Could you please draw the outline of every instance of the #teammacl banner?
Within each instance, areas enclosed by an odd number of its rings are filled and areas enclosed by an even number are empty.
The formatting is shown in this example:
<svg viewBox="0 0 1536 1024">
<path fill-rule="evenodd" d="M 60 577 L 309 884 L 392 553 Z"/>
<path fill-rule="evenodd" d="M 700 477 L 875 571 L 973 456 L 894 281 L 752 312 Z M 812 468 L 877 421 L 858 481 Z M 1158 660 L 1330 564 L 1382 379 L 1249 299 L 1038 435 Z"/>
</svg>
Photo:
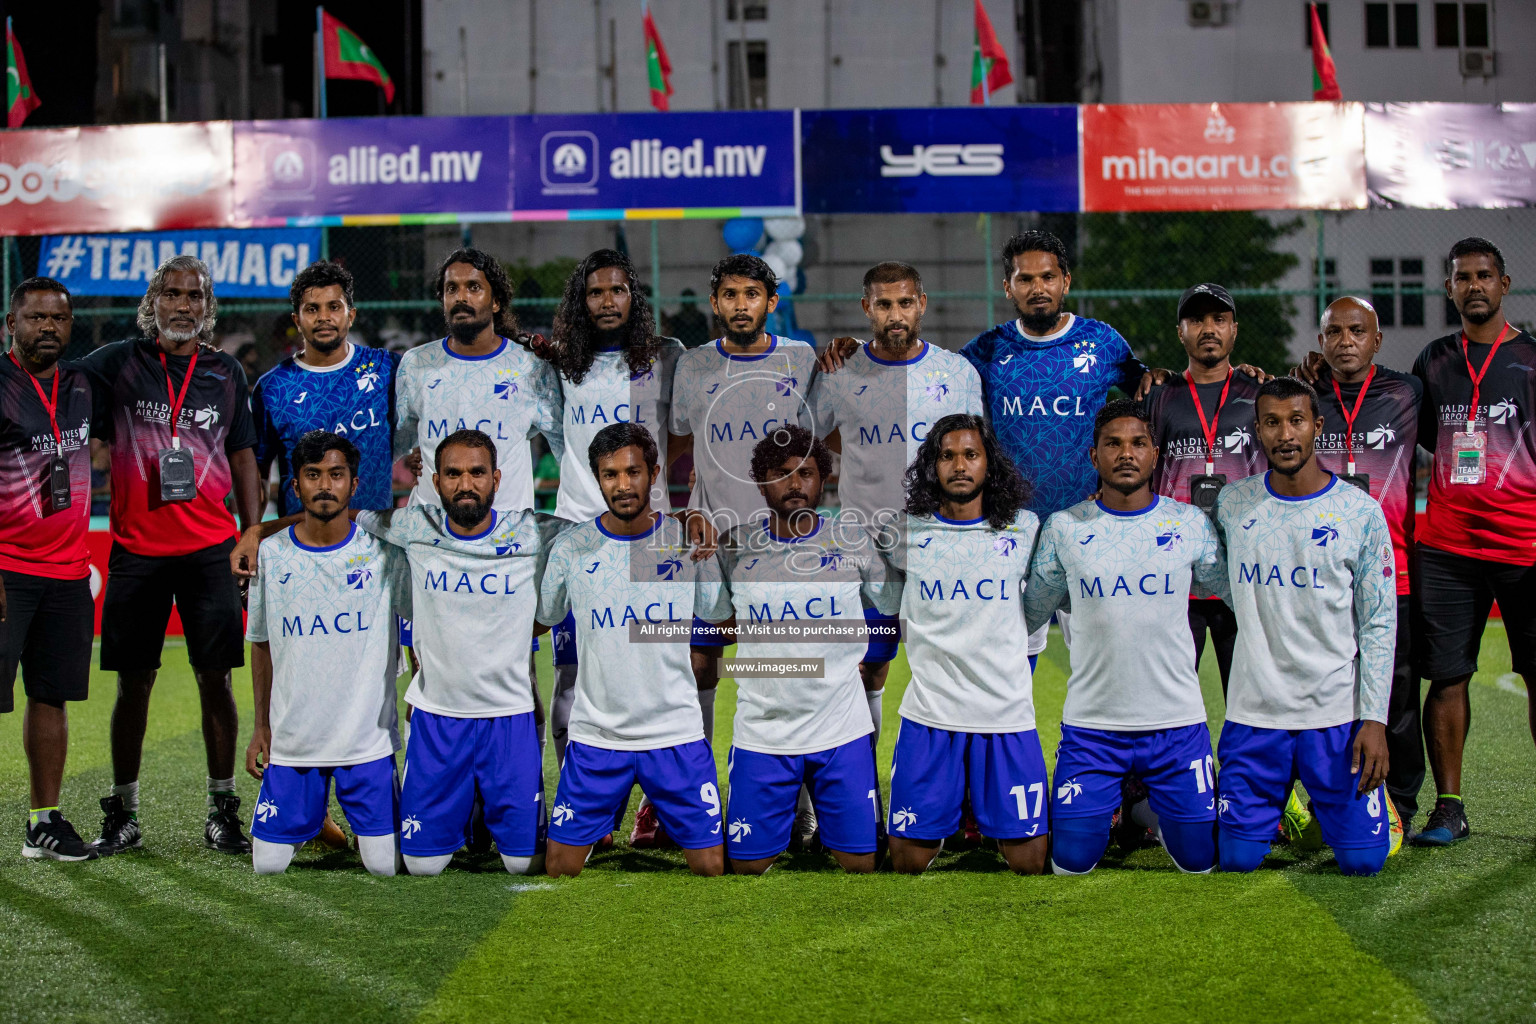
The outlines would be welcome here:
<svg viewBox="0 0 1536 1024">
<path fill-rule="evenodd" d="M 1368 188 L 1373 205 L 1421 208 L 1496 208 L 1536 204 L 1536 104 L 1369 103 L 1365 111 L 1365 150 Z"/>
<path fill-rule="evenodd" d="M 229 222 L 232 175 L 230 122 L 193 123 L 0 131 L 0 235 L 30 235 L 66 231 L 116 231 L 223 226 Z"/>
<path fill-rule="evenodd" d="M 1092 211 L 1324 209 L 1363 208 L 1367 202 L 1363 132 L 1364 109 L 1361 103 L 1210 104 L 1094 105 L 1082 107 L 1083 210 Z"/>
<path fill-rule="evenodd" d="M 545 210 L 552 216 L 623 216 L 624 210 L 690 211 L 717 216 L 734 216 L 743 211 L 764 215 L 799 211 L 796 111 L 735 112 L 662 114 L 539 115 L 514 117 L 512 209 L 518 214 Z"/>
<path fill-rule="evenodd" d="M 169 257 L 180 254 L 195 255 L 209 265 L 216 295 L 221 298 L 286 298 L 295 274 L 319 257 L 321 235 L 318 228 L 285 228 L 281 229 L 211 230 L 92 235 L 68 234 L 45 237 L 40 247 L 39 274 L 60 280 L 73 294 L 140 297 L 157 267 Z"/>
<path fill-rule="evenodd" d="M 1077 108 L 1073 106 L 802 111 L 802 177 L 807 213 L 943 212 L 1025 210 L 1075 212 L 1079 209 Z"/>
<path fill-rule="evenodd" d="M 504 117 L 376 118 L 240 122 L 234 127 L 235 217 L 239 224 L 264 225 L 321 217 L 465 214 L 469 213 L 504 214 L 509 208 L 511 119 Z"/>
</svg>

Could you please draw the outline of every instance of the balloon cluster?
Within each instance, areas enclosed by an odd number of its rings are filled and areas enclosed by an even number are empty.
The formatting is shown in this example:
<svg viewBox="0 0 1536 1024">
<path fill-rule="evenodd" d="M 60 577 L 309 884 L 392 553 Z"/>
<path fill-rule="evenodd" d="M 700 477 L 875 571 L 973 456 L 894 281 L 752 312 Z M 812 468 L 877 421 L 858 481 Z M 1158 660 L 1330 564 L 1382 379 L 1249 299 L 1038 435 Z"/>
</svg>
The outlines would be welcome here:
<svg viewBox="0 0 1536 1024">
<path fill-rule="evenodd" d="M 801 240 L 806 227 L 803 217 L 776 218 L 740 217 L 726 221 L 722 230 L 723 240 L 732 253 L 750 253 L 761 257 L 773 271 L 779 282 L 779 303 L 766 328 L 777 335 L 805 340 L 814 346 L 814 334 L 799 329 L 796 323 L 793 296 L 806 290 L 805 274 L 800 265 L 805 255 Z"/>
</svg>

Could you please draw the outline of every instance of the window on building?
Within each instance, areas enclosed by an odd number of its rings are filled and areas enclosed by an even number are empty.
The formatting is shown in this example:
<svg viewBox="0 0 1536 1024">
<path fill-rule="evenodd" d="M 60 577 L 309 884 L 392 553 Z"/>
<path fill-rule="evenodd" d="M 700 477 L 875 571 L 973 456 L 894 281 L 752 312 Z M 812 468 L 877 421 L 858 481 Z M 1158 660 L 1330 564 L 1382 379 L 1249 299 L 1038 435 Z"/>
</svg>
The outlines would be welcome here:
<svg viewBox="0 0 1536 1024">
<path fill-rule="evenodd" d="M 1416 258 L 1399 259 L 1399 319 L 1403 327 L 1421 327 L 1425 325 L 1425 296 L 1422 291 L 1424 287 L 1424 260 Z"/>
<path fill-rule="evenodd" d="M 1370 263 L 1371 287 L 1371 303 L 1376 309 L 1379 326 L 1383 328 L 1395 326 L 1396 320 L 1396 299 L 1394 273 L 1395 260 L 1389 258 L 1371 258 Z"/>
<path fill-rule="evenodd" d="M 1444 299 L 1444 324 L 1448 327 L 1461 327 L 1461 318 L 1459 312 L 1450 296 L 1446 295 Z M 1445 259 L 1444 266 L 1446 279 L 1450 278 L 1452 269 L 1450 259 Z"/>
<path fill-rule="evenodd" d="M 1394 32 L 1394 45 L 1398 48 L 1419 48 L 1418 3 L 1393 3 Z"/>
<path fill-rule="evenodd" d="M 1315 321 L 1320 320 L 1325 307 L 1340 295 L 1337 274 L 1336 259 L 1324 259 L 1322 266 L 1322 277 L 1323 293 L 1320 304 L 1317 297 L 1313 301 L 1314 306 L 1313 315 Z M 1313 291 L 1316 297 L 1318 280 L 1318 262 L 1313 259 Z"/>
<path fill-rule="evenodd" d="M 1382 328 L 1397 326 L 1410 327 L 1422 327 L 1425 323 L 1425 303 L 1423 271 L 1424 261 L 1418 258 L 1405 258 L 1399 259 L 1375 257 L 1369 260 L 1371 300 L 1377 311 L 1379 324 Z"/>
<path fill-rule="evenodd" d="M 1463 8 L 1463 46 L 1469 49 L 1485 49 L 1490 47 L 1490 32 L 1489 3 L 1464 3 Z"/>
<path fill-rule="evenodd" d="M 767 43 L 763 41 L 746 41 L 744 55 L 741 41 L 730 41 L 727 46 L 727 61 L 729 70 L 728 87 L 728 105 L 730 109 L 766 109 L 768 104 L 768 76 Z"/>
<path fill-rule="evenodd" d="M 1329 19 L 1329 4 L 1325 2 L 1315 4 L 1318 14 L 1318 18 L 1325 41 L 1330 38 Z M 1304 31 L 1303 36 L 1304 46 L 1310 49 L 1312 45 L 1311 24 L 1311 4 L 1303 4 L 1302 7 Z"/>
<path fill-rule="evenodd" d="M 748 21 L 766 21 L 768 16 L 767 11 L 767 0 L 727 0 L 726 12 L 727 20 L 734 21 L 741 19 Z"/>
<path fill-rule="evenodd" d="M 1365 15 L 1365 44 L 1367 48 L 1390 48 L 1390 5 L 1386 3 L 1366 3 L 1364 7 Z"/>
<path fill-rule="evenodd" d="M 1458 48 L 1460 44 L 1460 5 L 1456 3 L 1434 3 L 1434 20 L 1435 46 L 1442 48 Z"/>
</svg>

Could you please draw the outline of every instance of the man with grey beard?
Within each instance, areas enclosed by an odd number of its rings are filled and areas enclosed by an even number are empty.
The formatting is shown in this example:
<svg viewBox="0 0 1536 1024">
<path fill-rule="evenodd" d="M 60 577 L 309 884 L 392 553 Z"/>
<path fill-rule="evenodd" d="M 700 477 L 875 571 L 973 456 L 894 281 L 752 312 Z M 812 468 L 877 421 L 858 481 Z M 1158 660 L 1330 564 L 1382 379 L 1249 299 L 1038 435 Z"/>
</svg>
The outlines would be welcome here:
<svg viewBox="0 0 1536 1024">
<path fill-rule="evenodd" d="M 250 845 L 242 830 L 234 784 L 238 718 L 231 687 L 231 670 L 244 664 L 244 646 L 240 596 L 229 570 L 229 553 L 237 536 L 235 520 L 224 503 L 232 490 L 242 527 L 256 525 L 261 515 L 254 429 L 243 368 L 234 358 L 208 346 L 218 310 L 208 266 L 193 256 L 168 258 L 156 271 L 139 306 L 137 321 L 144 337 L 107 345 L 89 354 L 81 364 L 111 411 L 107 434 L 112 445 L 110 526 L 113 540 L 102 618 L 101 669 L 118 673 L 118 688 L 110 728 L 114 786 L 101 803 L 105 818 L 96 850 L 102 856 L 142 845 L 138 777 L 150 702 L 173 600 L 184 628 L 188 656 L 198 685 L 208 769 L 205 845 L 220 852 L 250 854 Z"/>
</svg>

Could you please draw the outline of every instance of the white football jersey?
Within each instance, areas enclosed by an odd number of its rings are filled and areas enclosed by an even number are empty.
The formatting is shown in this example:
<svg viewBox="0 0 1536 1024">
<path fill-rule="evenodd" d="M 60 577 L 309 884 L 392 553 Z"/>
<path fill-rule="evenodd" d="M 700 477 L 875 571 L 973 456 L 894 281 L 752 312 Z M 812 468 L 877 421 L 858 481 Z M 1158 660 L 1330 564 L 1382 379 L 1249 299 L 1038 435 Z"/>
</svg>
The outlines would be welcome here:
<svg viewBox="0 0 1536 1024">
<path fill-rule="evenodd" d="M 1188 616 L 1192 582 L 1219 596 L 1225 595 L 1224 564 L 1217 534 L 1207 515 L 1196 507 L 1156 495 L 1151 505 L 1132 514 L 1113 511 L 1091 499 L 1049 516 L 1033 559 L 1025 605 L 1031 628 L 1046 624 L 1055 610 L 1071 608 L 1070 674 L 1062 721 L 1075 727 L 1114 731 L 1156 730 L 1205 723 L 1207 717 L 1200 686 Z"/>
<path fill-rule="evenodd" d="M 602 514 L 607 509 L 589 461 L 589 448 L 598 432 L 616 422 L 629 422 L 647 428 L 658 447 L 658 462 L 662 470 L 651 492 L 651 507 L 663 510 L 672 509 L 666 479 L 669 404 L 675 365 L 684 348 L 678 340 L 664 337 L 652 367 L 645 373 L 634 375 L 620 350 L 596 351 L 593 364 L 579 384 L 560 378 L 563 395 L 565 452 L 562 459 L 555 515 L 572 522 L 584 522 Z"/>
<path fill-rule="evenodd" d="M 553 545 L 541 585 L 539 620 L 553 627 L 573 610 L 579 663 L 569 727 L 570 739 L 593 746 L 619 750 L 657 749 L 702 739 L 704 735 L 688 643 L 693 616 L 714 614 L 719 606 L 720 574 L 715 558 L 694 563 L 683 525 L 663 514 L 647 534 L 631 537 L 609 534 L 596 519 L 569 528 Z M 631 624 L 676 624 L 678 635 L 650 642 L 632 636 Z"/>
<path fill-rule="evenodd" d="M 269 645 L 273 668 L 269 720 L 272 732 L 271 763 L 296 767 L 357 765 L 389 756 L 399 749 L 396 703 L 398 637 L 395 620 L 405 585 L 404 555 L 353 525 L 345 542 L 315 549 L 299 542 L 292 526 L 261 541 L 257 570 L 249 591 L 246 639 Z"/>
<path fill-rule="evenodd" d="M 537 605 L 537 584 L 549 547 L 563 522 L 547 515 L 525 511 L 495 510 L 487 530 L 466 538 L 450 531 L 440 506 L 418 504 L 383 512 L 358 512 L 357 525 L 405 551 L 411 576 L 413 640 L 420 667 L 404 697 L 413 707 L 449 717 L 472 718 L 511 716 L 534 710 L 534 699 L 529 677 L 529 652 Z"/>
<path fill-rule="evenodd" d="M 397 374 L 395 452 L 397 458 L 419 445 L 423 464 L 422 474 L 412 494 L 412 502 L 441 504 L 432 481 L 437 446 L 446 436 L 460 429 L 477 429 L 487 434 L 497 447 L 497 466 L 502 475 L 495 502 L 497 508 L 520 509 L 533 508 L 534 498 L 530 439 L 542 432 L 558 459 L 564 449 L 561 431 L 561 395 L 558 377 L 549 363 L 506 338 L 496 352 L 480 357 L 466 357 L 450 351 L 446 338 L 411 349 L 403 355 Z"/>
<path fill-rule="evenodd" d="M 1025 731 L 1036 727 L 1023 597 L 1031 552 L 1039 526 L 1035 514 L 1022 510 L 1004 530 L 993 529 L 986 519 L 963 521 L 902 515 L 896 522 L 900 546 L 886 554 L 894 575 L 900 579 L 900 608 L 911 678 L 900 708 L 901 716 L 926 726 L 956 732 L 993 733 Z"/>
</svg>

